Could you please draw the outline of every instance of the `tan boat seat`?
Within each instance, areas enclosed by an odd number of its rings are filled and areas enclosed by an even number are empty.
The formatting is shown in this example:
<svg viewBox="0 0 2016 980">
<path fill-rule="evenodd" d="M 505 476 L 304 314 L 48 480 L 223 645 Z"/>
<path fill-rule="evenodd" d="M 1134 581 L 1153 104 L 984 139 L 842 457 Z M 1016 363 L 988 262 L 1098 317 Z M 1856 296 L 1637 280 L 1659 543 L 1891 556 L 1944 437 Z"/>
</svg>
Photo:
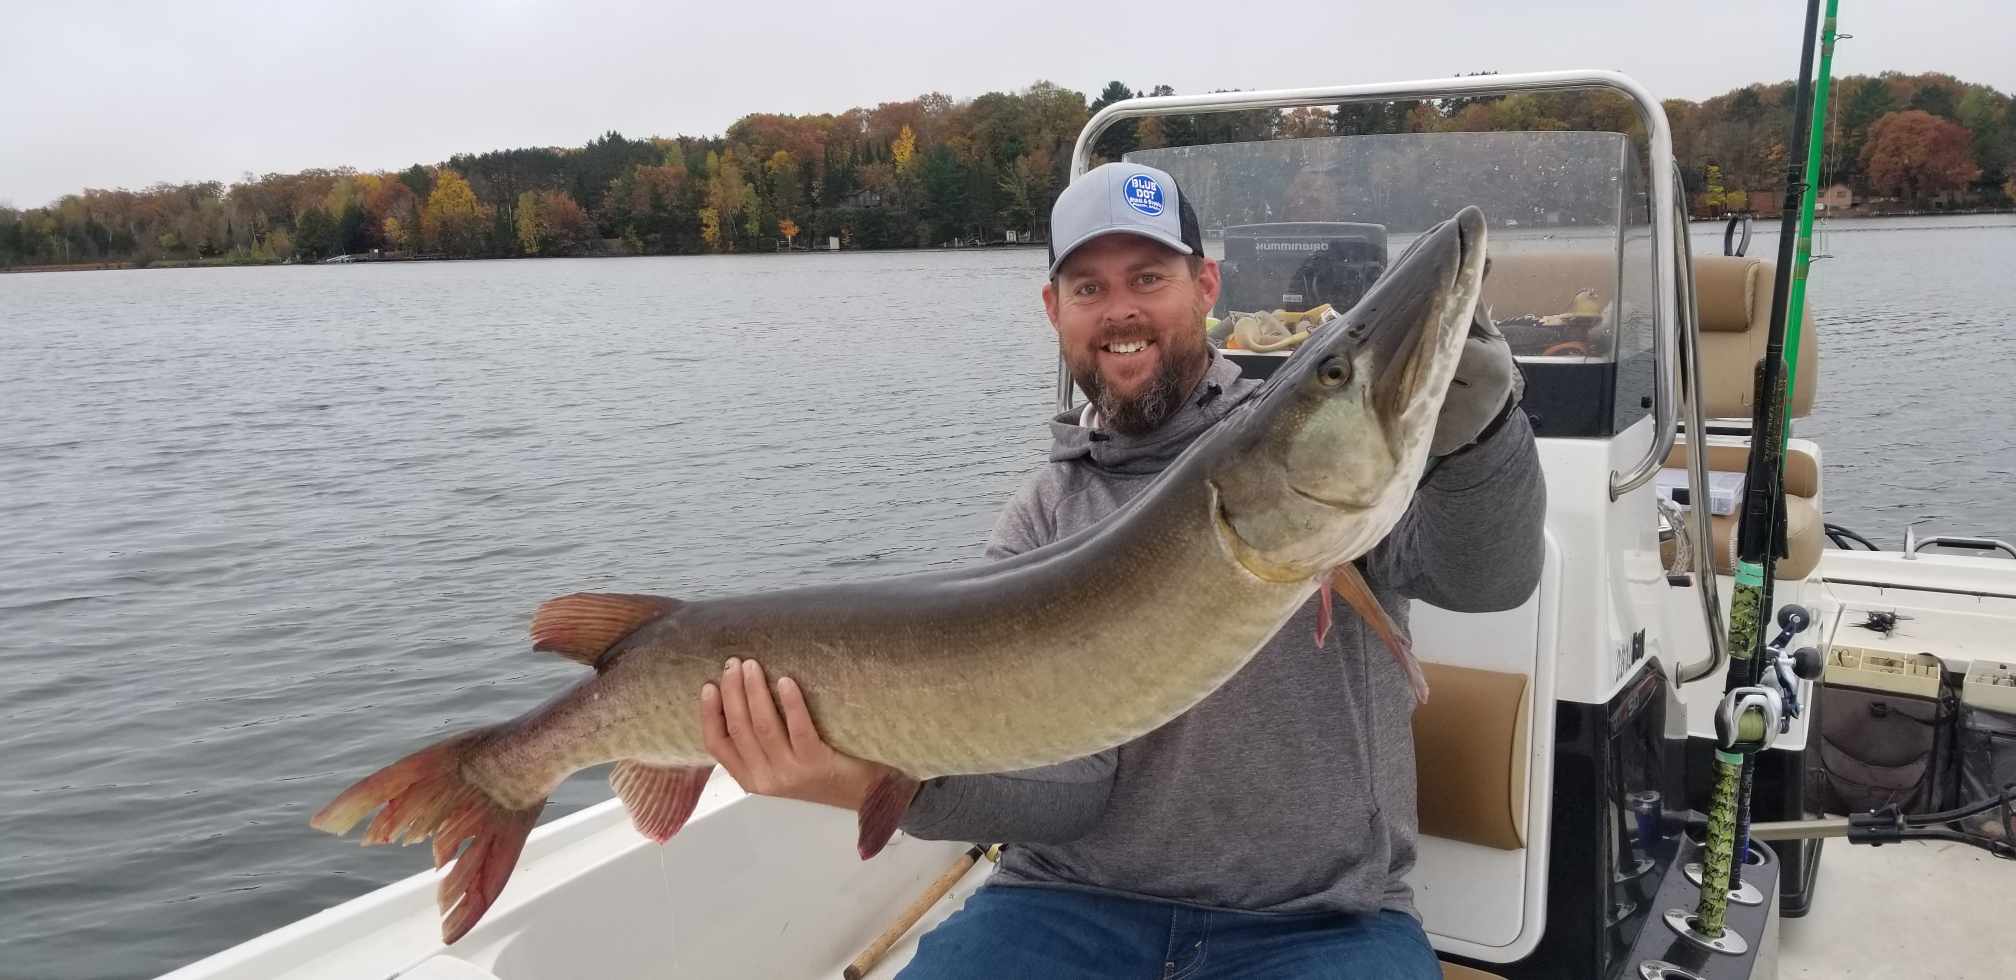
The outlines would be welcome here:
<svg viewBox="0 0 2016 980">
<path fill-rule="evenodd" d="M 1569 310 L 1578 292 L 1584 288 L 1594 291 L 1597 304 L 1606 305 L 1611 301 L 1618 275 L 1615 257 L 1611 252 L 1589 250 L 1557 253 L 1523 253 L 1493 254 L 1483 297 L 1495 319 L 1502 320 L 1525 315 L 1550 316 Z"/>
<path fill-rule="evenodd" d="M 1749 418 L 1753 412 L 1754 367 L 1763 354 L 1768 330 L 1775 264 L 1754 258 L 1711 256 L 1695 260 L 1697 299 L 1700 311 L 1703 414 L 1709 418 Z M 1821 473 L 1815 457 L 1795 446 L 1788 447 L 1784 464 L 1788 555 L 1774 567 L 1779 579 L 1803 579 L 1817 567 L 1825 543 L 1820 505 Z M 1810 305 L 1804 312 L 1799 350 L 1799 371 L 1789 409 L 1793 418 L 1809 415 L 1817 392 L 1817 344 Z M 1719 574 L 1733 574 L 1731 540 L 1739 519 L 1735 514 L 1711 517 L 1711 554 Z M 1742 472 L 1747 466 L 1748 441 L 1738 444 L 1710 444 L 1706 467 L 1713 472 Z M 1676 445 L 1664 464 L 1669 467 L 1687 467 L 1687 444 Z"/>
<path fill-rule="evenodd" d="M 1423 667 L 1432 693 L 1427 703 L 1416 708 L 1412 721 L 1417 771 L 1419 833 L 1506 850 L 1524 848 L 1528 777 L 1527 675 L 1424 662 Z"/>
<path fill-rule="evenodd" d="M 1444 980 L 1502 980 L 1499 975 L 1486 972 L 1470 967 L 1443 961 L 1440 965 Z"/>
<path fill-rule="evenodd" d="M 1697 300 L 1700 318 L 1704 413 L 1708 418 L 1749 418 L 1752 413 L 1753 369 L 1765 350 L 1776 265 L 1756 258 L 1711 256 L 1694 260 Z M 1523 315 L 1552 315 L 1568 310 L 1579 290 L 1591 290 L 1598 304 L 1610 304 L 1619 272 L 1613 255 L 1602 250 L 1539 254 L 1515 253 L 1494 255 L 1482 298 L 1499 321 Z M 1818 370 L 1816 335 L 1810 305 L 1804 313 L 1798 353 L 1799 375 L 1791 403 L 1794 418 L 1809 414 L 1816 394 Z"/>
<path fill-rule="evenodd" d="M 1750 418 L 1753 412 L 1754 369 L 1765 350 L 1776 265 L 1756 258 L 1711 256 L 1694 260 L 1697 301 L 1700 317 L 1701 366 L 1704 415 L 1710 418 Z M 1810 304 L 1804 312 L 1798 354 L 1799 373 L 1789 408 L 1793 418 L 1809 415 L 1817 392 L 1818 365 L 1816 336 Z"/>
<path fill-rule="evenodd" d="M 1820 483 L 1819 465 L 1812 455 L 1796 445 L 1789 446 L 1784 459 L 1787 555 L 1774 566 L 1777 579 L 1803 579 L 1817 567 L 1825 544 L 1823 522 L 1817 500 Z M 1717 574 L 1733 574 L 1731 543 L 1738 521 L 1738 514 L 1711 515 L 1711 554 Z M 1710 472 L 1744 472 L 1747 465 L 1748 445 L 1712 444 L 1708 448 L 1707 467 Z M 1685 443 L 1674 446 L 1664 465 L 1670 467 L 1686 467 L 1688 447 Z"/>
</svg>

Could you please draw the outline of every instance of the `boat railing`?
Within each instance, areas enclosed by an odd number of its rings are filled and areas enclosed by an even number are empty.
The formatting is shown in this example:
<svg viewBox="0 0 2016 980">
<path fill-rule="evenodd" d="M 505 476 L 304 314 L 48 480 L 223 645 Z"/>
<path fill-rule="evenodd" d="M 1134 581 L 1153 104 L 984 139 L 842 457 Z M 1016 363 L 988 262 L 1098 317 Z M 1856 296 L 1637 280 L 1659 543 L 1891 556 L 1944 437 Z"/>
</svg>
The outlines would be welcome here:
<svg viewBox="0 0 2016 980">
<path fill-rule="evenodd" d="M 1701 605 L 1709 655 L 1704 661 L 1676 665 L 1675 678 L 1680 685 L 1720 673 L 1727 659 L 1727 641 L 1722 619 L 1717 575 L 1714 566 L 1711 515 L 1708 505 L 1706 431 L 1703 417 L 1698 297 L 1692 274 L 1691 240 L 1683 233 L 1678 240 L 1678 262 L 1673 268 L 1673 278 L 1684 299 L 1673 310 L 1681 320 L 1676 334 L 1684 351 L 1678 363 L 1686 375 L 1685 404 L 1688 439 L 1687 465 L 1690 500 L 1699 503 L 1687 509 L 1691 526 L 1693 579 Z M 1674 217 L 1684 225 L 1684 195 L 1676 194 Z M 1673 176 L 1676 190 L 1680 188 L 1678 173 Z M 1669 376 L 1662 372 L 1662 382 Z"/>
<path fill-rule="evenodd" d="M 1937 535 L 1919 539 L 1914 526 L 1907 526 L 1904 553 L 1904 559 L 1915 559 L 1920 550 L 1933 547 L 1978 551 L 2000 551 L 2016 559 L 2016 545 L 1997 539 L 1980 537 Z"/>
</svg>

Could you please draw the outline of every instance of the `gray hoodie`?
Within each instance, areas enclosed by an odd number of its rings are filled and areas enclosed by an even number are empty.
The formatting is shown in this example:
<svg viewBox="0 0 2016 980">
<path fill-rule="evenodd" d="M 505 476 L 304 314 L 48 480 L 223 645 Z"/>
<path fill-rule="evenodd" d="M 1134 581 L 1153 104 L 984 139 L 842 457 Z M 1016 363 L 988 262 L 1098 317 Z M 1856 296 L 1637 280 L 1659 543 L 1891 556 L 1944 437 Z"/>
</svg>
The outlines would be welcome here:
<svg viewBox="0 0 2016 980">
<path fill-rule="evenodd" d="M 901 827 L 917 838 L 1008 843 L 993 882 L 1082 888 L 1216 908 L 1273 912 L 1414 910 L 1404 876 L 1414 861 L 1416 798 L 1409 682 L 1375 634 L 1341 602 L 1325 646 L 1315 644 L 1313 600 L 1233 678 L 1181 717 L 1129 743 L 1084 759 L 1020 773 L 930 779 L 913 801 Z M 1519 411 L 1496 433 L 1435 466 L 1396 529 L 1362 563 L 1374 593 L 1404 628 L 1410 597 L 1460 612 L 1514 608 L 1532 592 L 1540 572 L 1544 490 L 1530 426 Z M 1214 352 L 1210 369 L 1179 412 L 1155 432 L 1139 438 L 1084 428 L 1075 414 L 1054 419 L 1051 457 L 1005 505 L 986 549 L 995 560 L 1040 547 L 1099 521 L 1139 493 L 1194 440 L 1260 386 Z"/>
</svg>

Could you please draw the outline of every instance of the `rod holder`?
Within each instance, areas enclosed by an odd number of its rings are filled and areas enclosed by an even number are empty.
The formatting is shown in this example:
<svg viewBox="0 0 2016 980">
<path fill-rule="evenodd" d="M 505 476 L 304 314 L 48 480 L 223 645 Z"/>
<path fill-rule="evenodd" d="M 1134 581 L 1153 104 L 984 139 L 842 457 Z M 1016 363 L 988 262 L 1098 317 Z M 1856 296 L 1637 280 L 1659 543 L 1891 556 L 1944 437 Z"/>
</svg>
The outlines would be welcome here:
<svg viewBox="0 0 2016 980">
<path fill-rule="evenodd" d="M 1735 888 L 1729 890 L 1727 899 L 1738 904 L 1748 906 L 1761 906 L 1764 902 L 1764 896 L 1754 885 L 1747 881 L 1743 881 Z M 1699 862 L 1689 862 L 1683 866 L 1683 871 L 1689 881 L 1698 888 L 1702 884 L 1703 868 Z"/>
<path fill-rule="evenodd" d="M 1668 926 L 1681 937 L 1703 948 L 1726 955 L 1741 956 L 1748 952 L 1749 945 L 1742 935 L 1726 925 L 1720 937 L 1708 936 L 1696 927 L 1697 917 L 1687 909 L 1676 908 L 1667 910 L 1662 918 Z"/>
</svg>

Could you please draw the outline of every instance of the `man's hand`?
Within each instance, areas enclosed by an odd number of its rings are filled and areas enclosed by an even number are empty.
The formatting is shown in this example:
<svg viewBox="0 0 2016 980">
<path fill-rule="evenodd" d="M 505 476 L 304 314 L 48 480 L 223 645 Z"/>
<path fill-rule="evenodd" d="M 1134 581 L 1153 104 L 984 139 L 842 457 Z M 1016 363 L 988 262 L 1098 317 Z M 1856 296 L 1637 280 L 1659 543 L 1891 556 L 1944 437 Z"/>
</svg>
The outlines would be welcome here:
<svg viewBox="0 0 2016 980">
<path fill-rule="evenodd" d="M 877 781 L 892 769 L 836 752 L 820 738 L 797 683 L 788 677 L 779 678 L 774 699 L 759 663 L 729 659 L 719 685 L 705 684 L 700 698 L 705 747 L 747 793 L 819 803 L 856 811 Z"/>
<path fill-rule="evenodd" d="M 1473 444 L 1502 422 L 1523 396 L 1524 379 L 1512 357 L 1508 342 L 1497 328 L 1480 300 L 1459 362 L 1444 401 L 1430 448 L 1431 457 L 1443 457 Z"/>
</svg>

